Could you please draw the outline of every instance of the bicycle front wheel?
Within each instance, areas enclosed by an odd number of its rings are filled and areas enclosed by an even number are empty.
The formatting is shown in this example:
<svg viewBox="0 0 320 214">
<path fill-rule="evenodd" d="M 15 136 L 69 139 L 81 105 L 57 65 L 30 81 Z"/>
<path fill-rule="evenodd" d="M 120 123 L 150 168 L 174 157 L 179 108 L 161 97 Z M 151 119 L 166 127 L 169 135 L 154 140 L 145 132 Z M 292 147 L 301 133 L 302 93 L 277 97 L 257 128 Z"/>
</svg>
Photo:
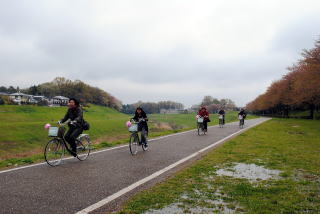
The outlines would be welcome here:
<svg viewBox="0 0 320 214">
<path fill-rule="evenodd" d="M 83 137 L 81 138 L 76 140 L 77 150 L 77 158 L 81 161 L 82 161 L 86 160 L 90 153 L 91 148 L 90 147 L 91 142 L 90 141 L 89 137 Z"/>
<path fill-rule="evenodd" d="M 223 128 L 223 124 L 224 126 L 223 121 L 221 118 L 219 121 L 219 127 L 222 128 Z"/>
<path fill-rule="evenodd" d="M 60 140 L 56 138 L 54 138 L 48 142 L 45 148 L 44 154 L 46 162 L 51 166 L 55 166 L 59 165 L 62 161 L 62 160 L 64 153 L 64 147 L 62 142 L 60 142 Z"/>
<path fill-rule="evenodd" d="M 138 151 L 139 143 L 139 138 L 137 133 L 133 133 L 130 137 L 129 145 L 130 151 L 132 155 L 136 155 Z"/>
</svg>

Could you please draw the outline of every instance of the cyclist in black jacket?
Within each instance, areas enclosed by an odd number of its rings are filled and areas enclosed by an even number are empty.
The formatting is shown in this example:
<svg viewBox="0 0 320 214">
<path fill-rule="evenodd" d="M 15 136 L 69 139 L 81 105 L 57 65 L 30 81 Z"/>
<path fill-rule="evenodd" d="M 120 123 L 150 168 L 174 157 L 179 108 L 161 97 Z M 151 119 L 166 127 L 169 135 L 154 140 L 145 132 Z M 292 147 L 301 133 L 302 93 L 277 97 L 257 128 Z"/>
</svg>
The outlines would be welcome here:
<svg viewBox="0 0 320 214">
<path fill-rule="evenodd" d="M 68 132 L 64 136 L 66 141 L 70 144 L 71 150 L 71 154 L 75 157 L 77 156 L 75 139 L 83 132 L 82 124 L 83 126 L 83 113 L 79 103 L 79 101 L 74 98 L 70 98 L 68 105 L 68 110 L 66 114 L 63 119 L 60 120 L 59 123 L 63 123 L 67 121 L 68 120 L 70 120 L 68 124 L 69 128 Z"/>
<path fill-rule="evenodd" d="M 133 118 L 132 119 L 137 122 L 139 122 L 138 125 L 138 131 L 141 131 L 142 135 L 142 143 L 144 143 L 146 147 L 147 145 L 148 147 L 147 143 L 146 138 L 148 134 L 148 125 L 147 123 L 148 119 L 146 114 L 141 107 L 138 107 L 135 112 L 135 114 Z"/>
<path fill-rule="evenodd" d="M 225 110 L 222 108 L 218 113 L 218 114 L 223 116 L 223 124 L 225 124 Z"/>
</svg>

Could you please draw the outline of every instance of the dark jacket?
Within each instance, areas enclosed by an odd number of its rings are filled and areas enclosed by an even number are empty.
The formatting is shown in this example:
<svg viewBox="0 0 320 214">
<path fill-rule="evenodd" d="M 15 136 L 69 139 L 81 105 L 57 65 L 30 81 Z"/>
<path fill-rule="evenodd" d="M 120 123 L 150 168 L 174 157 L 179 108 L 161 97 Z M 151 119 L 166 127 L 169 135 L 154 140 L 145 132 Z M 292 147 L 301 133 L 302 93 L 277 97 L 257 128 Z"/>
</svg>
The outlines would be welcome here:
<svg viewBox="0 0 320 214">
<path fill-rule="evenodd" d="M 218 114 L 223 115 L 225 115 L 225 111 L 224 110 L 220 110 L 218 113 Z"/>
<path fill-rule="evenodd" d="M 81 127 L 82 129 L 83 121 L 83 113 L 81 107 L 77 107 L 75 108 L 69 108 L 66 114 L 62 120 L 60 121 L 63 123 L 69 119 L 74 122 L 75 126 L 79 128 Z"/>
<path fill-rule="evenodd" d="M 138 130 L 141 131 L 143 127 L 148 133 L 148 131 L 147 116 L 145 112 L 143 111 L 142 110 L 140 114 L 139 115 L 136 111 L 135 114 L 135 115 L 132 119 L 140 123 L 138 125 Z M 143 121 L 139 122 L 139 119 L 145 119 L 145 121 Z"/>
<path fill-rule="evenodd" d="M 139 121 L 139 119 L 147 119 L 147 118 L 146 114 L 143 110 L 140 115 L 136 112 L 135 111 L 135 115 L 132 119 L 136 121 Z"/>
<path fill-rule="evenodd" d="M 247 114 L 245 114 L 247 113 L 243 110 L 239 112 L 238 115 L 239 116 L 240 114 L 243 118 L 244 119 L 245 119 Z"/>
</svg>

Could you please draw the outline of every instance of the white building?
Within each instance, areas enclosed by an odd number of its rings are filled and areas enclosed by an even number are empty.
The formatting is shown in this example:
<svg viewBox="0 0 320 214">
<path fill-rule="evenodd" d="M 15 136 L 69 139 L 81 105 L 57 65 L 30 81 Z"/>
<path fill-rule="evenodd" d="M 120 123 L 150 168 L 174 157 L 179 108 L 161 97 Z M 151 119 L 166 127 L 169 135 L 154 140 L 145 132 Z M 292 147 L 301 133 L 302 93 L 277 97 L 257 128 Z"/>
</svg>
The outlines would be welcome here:
<svg viewBox="0 0 320 214">
<path fill-rule="evenodd" d="M 69 100 L 69 98 L 61 96 L 56 96 L 54 97 L 53 97 L 51 102 L 53 106 L 54 105 L 57 105 L 64 106 L 68 104 Z"/>
</svg>

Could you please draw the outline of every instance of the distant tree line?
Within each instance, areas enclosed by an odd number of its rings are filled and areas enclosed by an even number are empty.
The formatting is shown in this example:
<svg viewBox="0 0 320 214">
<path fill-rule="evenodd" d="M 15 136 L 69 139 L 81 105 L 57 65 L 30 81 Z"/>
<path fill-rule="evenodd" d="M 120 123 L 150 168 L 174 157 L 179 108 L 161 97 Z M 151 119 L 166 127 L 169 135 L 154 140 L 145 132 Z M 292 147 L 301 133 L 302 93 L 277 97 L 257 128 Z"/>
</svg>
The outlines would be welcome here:
<svg viewBox="0 0 320 214">
<path fill-rule="evenodd" d="M 282 77 L 282 79 L 275 81 L 270 85 L 265 93 L 260 95 L 253 101 L 247 104 L 247 109 L 248 109 L 258 114 L 268 114 L 276 116 L 288 117 L 291 110 L 307 110 L 310 112 L 309 117 L 313 119 L 315 110 L 319 111 L 320 105 L 320 40 L 315 41 L 315 47 L 309 50 L 303 50 L 302 55 L 302 59 L 288 68 L 290 72 Z"/>
<path fill-rule="evenodd" d="M 220 109 L 229 110 L 236 110 L 238 109 L 234 102 L 230 99 L 218 99 L 208 95 L 209 96 L 205 96 L 200 104 L 194 105 L 190 108 L 192 108 L 192 110 L 196 111 L 202 106 L 206 107 L 210 114 L 211 113 L 217 113 Z"/>
<path fill-rule="evenodd" d="M 171 101 L 162 101 L 155 103 L 157 102 L 145 102 L 139 101 L 139 102 L 132 104 L 123 105 L 121 111 L 124 113 L 129 114 L 133 114 L 135 111 L 137 107 L 139 107 L 143 108 L 144 111 L 149 114 L 156 113 L 160 113 L 160 110 L 163 109 L 167 110 L 171 109 L 178 110 L 183 110 L 184 108 L 183 104 L 177 102 Z"/>
<path fill-rule="evenodd" d="M 113 108 L 117 110 L 120 110 L 123 104 L 116 98 L 103 90 L 96 87 L 93 87 L 79 80 L 74 81 L 61 77 L 56 77 L 53 81 L 45 83 L 38 85 L 34 85 L 28 88 L 19 90 L 23 93 L 34 95 L 40 95 L 45 96 L 49 98 L 56 96 L 64 96 L 70 98 L 72 97 L 78 99 L 83 103 L 90 103 L 94 104 L 101 105 Z M 18 89 L 14 90 L 12 86 L 8 87 L 10 88 L 0 87 L 0 92 L 14 93 L 18 91 Z"/>
<path fill-rule="evenodd" d="M 0 86 L 0 92 L 2 92 L 10 94 L 15 93 L 19 91 L 19 87 L 15 88 L 13 86 L 9 86 L 7 89 L 5 86 Z"/>
</svg>

